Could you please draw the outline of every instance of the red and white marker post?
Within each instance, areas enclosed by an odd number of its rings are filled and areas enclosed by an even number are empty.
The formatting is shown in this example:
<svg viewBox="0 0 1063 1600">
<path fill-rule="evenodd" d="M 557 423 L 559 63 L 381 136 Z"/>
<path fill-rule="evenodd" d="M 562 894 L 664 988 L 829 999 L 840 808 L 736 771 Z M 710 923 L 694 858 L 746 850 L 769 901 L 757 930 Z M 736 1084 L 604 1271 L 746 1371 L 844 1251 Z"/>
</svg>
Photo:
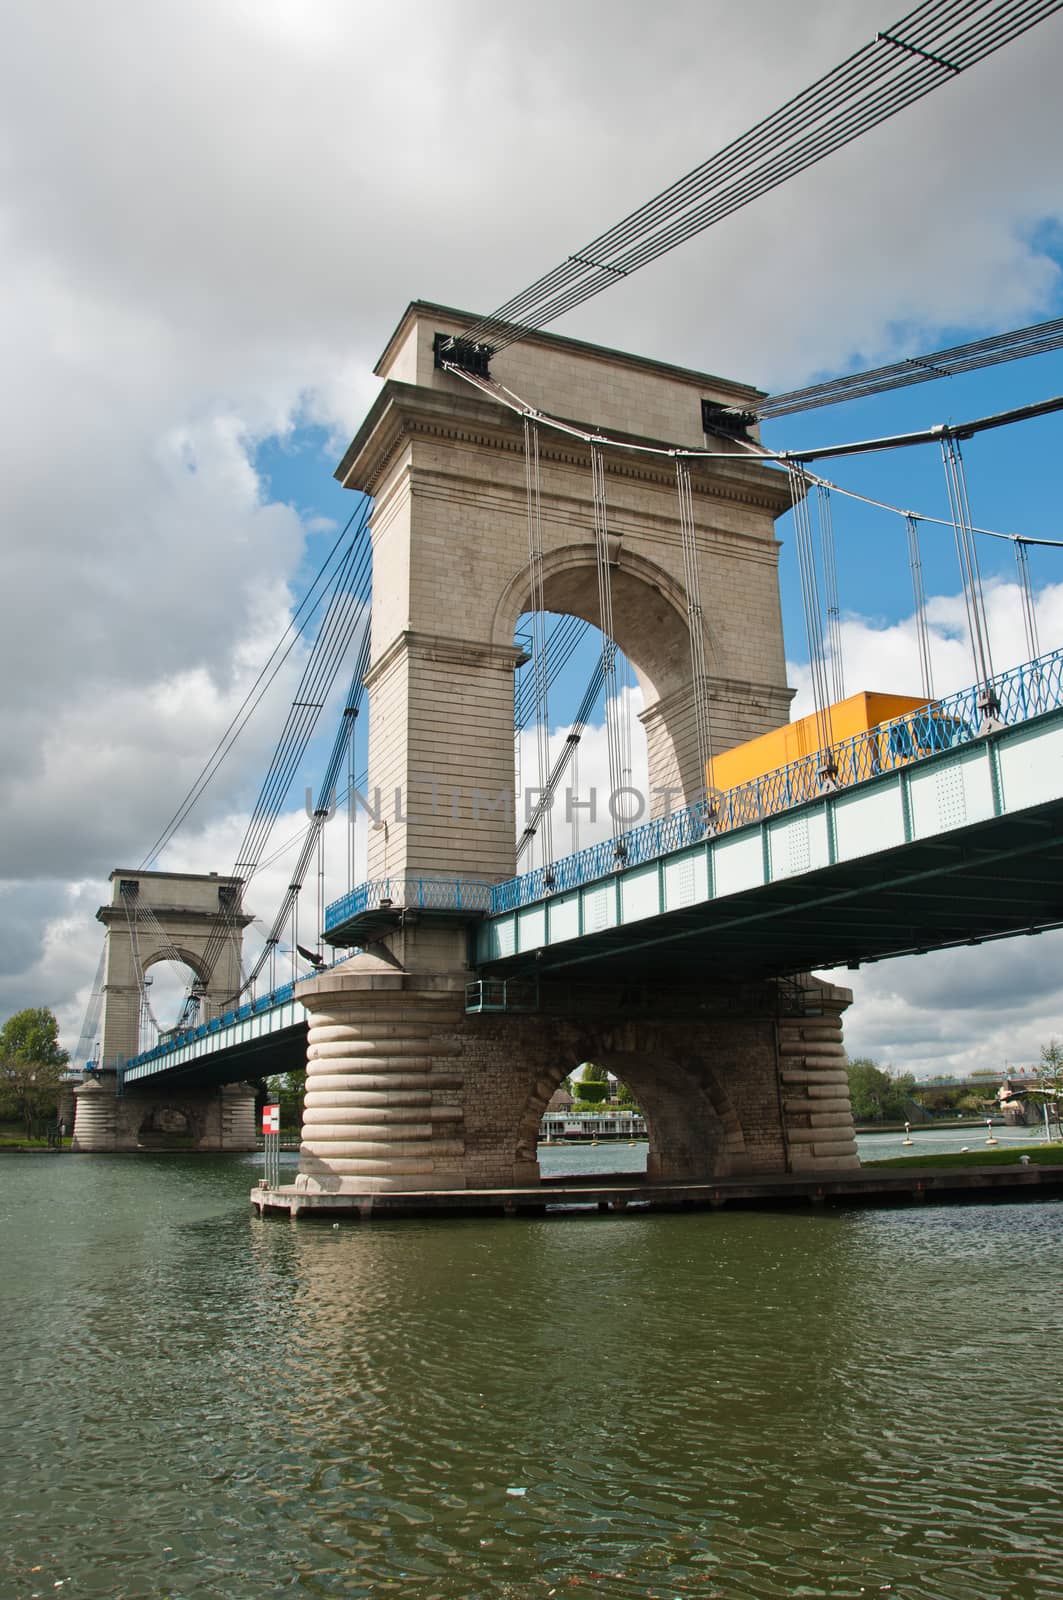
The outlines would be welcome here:
<svg viewBox="0 0 1063 1600">
<path fill-rule="evenodd" d="M 268 1187 L 279 1186 L 279 1156 L 280 1104 L 268 1104 L 263 1107 L 262 1116 L 262 1129 L 264 1145 L 264 1181 Z"/>
</svg>

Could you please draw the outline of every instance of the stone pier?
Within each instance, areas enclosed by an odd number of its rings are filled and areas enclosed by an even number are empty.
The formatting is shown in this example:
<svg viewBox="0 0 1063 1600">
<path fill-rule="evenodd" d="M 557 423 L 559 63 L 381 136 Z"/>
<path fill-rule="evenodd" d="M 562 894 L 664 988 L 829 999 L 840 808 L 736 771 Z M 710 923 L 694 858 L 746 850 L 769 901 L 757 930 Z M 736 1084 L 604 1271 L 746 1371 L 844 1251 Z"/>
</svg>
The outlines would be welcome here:
<svg viewBox="0 0 1063 1600">
<path fill-rule="evenodd" d="M 539 1182 L 537 1143 L 541 1117 L 563 1078 L 589 1059 L 606 1067 L 631 1089 L 647 1122 L 649 1144 L 647 1178 L 661 1183 L 703 1183 L 722 1178 L 850 1170 L 858 1166 L 841 1039 L 841 1013 L 851 1000 L 850 992 L 809 978 L 798 988 L 768 984 L 712 987 L 688 982 L 633 995 L 629 984 L 542 985 L 538 1015 L 467 1015 L 462 1007 L 467 973 L 403 973 L 378 956 L 363 954 L 305 986 L 301 993 L 309 1014 L 308 1073 L 298 1191 L 307 1195 L 520 1188 Z"/>
<path fill-rule="evenodd" d="M 195 983 L 199 1020 L 206 1021 L 231 1005 L 241 985 L 241 934 L 251 919 L 242 909 L 242 879 L 233 877 L 117 869 L 111 873 L 112 899 L 96 913 L 106 930 L 100 1058 L 104 1069 L 74 1090 L 72 1149 L 86 1152 L 147 1149 L 250 1150 L 256 1147 L 253 1086 L 235 1083 L 212 1089 L 169 1087 L 146 1096 L 143 1091 L 119 1095 L 117 1064 L 133 1058 L 139 1050 L 141 1009 L 151 968 L 162 961 L 182 961 Z"/>
<path fill-rule="evenodd" d="M 76 1104 L 72 1150 L 92 1153 L 162 1150 L 217 1151 L 247 1151 L 256 1149 L 255 1105 L 256 1089 L 251 1083 L 231 1083 L 211 1090 L 172 1088 L 147 1093 L 118 1095 L 117 1073 L 105 1071 L 87 1079 L 73 1091 Z"/>
</svg>

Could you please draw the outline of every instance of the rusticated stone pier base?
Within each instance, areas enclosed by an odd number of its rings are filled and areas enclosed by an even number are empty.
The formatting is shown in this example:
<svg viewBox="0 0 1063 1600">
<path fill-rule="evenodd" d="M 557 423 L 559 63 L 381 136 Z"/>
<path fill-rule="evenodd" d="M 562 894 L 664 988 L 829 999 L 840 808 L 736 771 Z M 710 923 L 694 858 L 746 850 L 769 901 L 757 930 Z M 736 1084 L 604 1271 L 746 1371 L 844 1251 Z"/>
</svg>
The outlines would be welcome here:
<svg viewBox="0 0 1063 1600">
<path fill-rule="evenodd" d="M 256 1149 L 255 1090 L 251 1084 L 233 1083 L 212 1090 L 156 1089 L 149 1093 L 117 1095 L 117 1074 L 105 1071 L 74 1089 L 75 1105 L 72 1150 L 91 1153 L 173 1150 L 216 1151 L 247 1151 Z"/>
<path fill-rule="evenodd" d="M 649 1142 L 647 1180 L 661 1183 L 701 1183 L 740 1176 L 824 1173 L 858 1168 L 841 1034 L 841 1016 L 851 993 L 807 977 L 800 985 L 615 984 L 543 985 L 535 1012 L 466 1015 L 464 1008 L 465 971 L 407 971 L 393 959 L 363 953 L 300 988 L 309 1016 L 308 1071 L 299 1175 L 293 1187 L 296 1196 L 525 1188 L 538 1182 L 537 1143 L 541 1115 L 563 1078 L 589 1059 L 607 1067 L 631 1089 L 646 1119 Z"/>
<path fill-rule="evenodd" d="M 800 1173 L 850 1170 L 859 1166 L 849 1092 L 841 1013 L 851 998 L 851 992 L 823 984 L 816 995 L 822 1014 L 800 1014 L 786 1017 L 779 1024 L 779 1057 L 785 1122 L 790 1150 L 789 1170 Z"/>
<path fill-rule="evenodd" d="M 308 1013 L 307 1077 L 298 1188 L 312 1192 L 406 1190 L 465 1187 L 466 1170 L 461 1034 L 464 1023 L 464 974 L 409 974 L 378 957 L 362 954 L 299 990 Z"/>
</svg>

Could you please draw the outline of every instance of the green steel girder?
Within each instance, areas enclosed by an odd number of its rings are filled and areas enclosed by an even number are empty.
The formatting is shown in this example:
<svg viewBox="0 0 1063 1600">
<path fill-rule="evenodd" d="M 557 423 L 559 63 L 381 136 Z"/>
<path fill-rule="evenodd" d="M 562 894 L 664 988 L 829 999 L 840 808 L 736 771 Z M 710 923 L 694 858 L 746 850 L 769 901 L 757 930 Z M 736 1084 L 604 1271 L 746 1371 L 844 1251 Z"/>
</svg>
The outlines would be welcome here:
<svg viewBox="0 0 1063 1600">
<path fill-rule="evenodd" d="M 1033 811 L 991 818 L 945 836 L 927 839 L 687 907 L 482 964 L 485 974 L 535 968 L 541 974 L 606 966 L 612 971 L 697 968 L 746 976 L 775 975 L 885 958 L 889 956 L 1028 932 L 1063 924 L 1063 854 L 1056 842 L 1063 834 L 1063 801 L 1052 801 Z"/>
</svg>

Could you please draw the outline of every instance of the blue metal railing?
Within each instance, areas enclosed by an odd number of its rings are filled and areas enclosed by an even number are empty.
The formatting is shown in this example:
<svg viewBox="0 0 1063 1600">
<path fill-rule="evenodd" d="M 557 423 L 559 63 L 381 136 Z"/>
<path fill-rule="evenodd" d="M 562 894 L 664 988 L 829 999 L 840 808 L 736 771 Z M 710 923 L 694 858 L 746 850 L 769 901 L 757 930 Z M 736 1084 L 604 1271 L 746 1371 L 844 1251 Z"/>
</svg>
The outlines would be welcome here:
<svg viewBox="0 0 1063 1600">
<path fill-rule="evenodd" d="M 419 876 L 373 880 L 355 887 L 346 895 L 326 908 L 325 931 L 330 932 L 353 918 L 366 912 L 393 907 L 480 913 L 491 910 L 492 885 L 487 882 L 457 878 L 431 878 Z"/>
<path fill-rule="evenodd" d="M 986 716 L 980 684 L 935 701 L 833 745 L 828 764 L 822 751 L 803 757 L 737 787 L 633 829 L 616 842 L 609 840 L 492 887 L 490 914 L 502 914 L 608 876 L 627 867 L 642 864 L 703 839 L 776 816 L 796 806 L 919 761 L 944 750 L 960 748 L 982 737 Z M 993 683 L 995 697 L 994 720 L 1003 726 L 1013 726 L 1063 705 L 1063 652 L 1062 648 L 996 676 Z"/>
<path fill-rule="evenodd" d="M 309 981 L 319 974 L 315 972 L 277 987 L 271 992 L 192 1027 L 171 1033 L 150 1050 L 143 1052 L 125 1063 L 126 1068 L 148 1062 L 170 1054 L 175 1050 L 204 1038 L 234 1024 L 273 1009 L 293 999 L 297 985 Z M 348 951 L 320 970 L 327 970 L 350 958 Z"/>
<path fill-rule="evenodd" d="M 185 1028 L 169 1034 L 150 1050 L 143 1052 L 128 1062 L 127 1066 L 149 1062 L 216 1032 L 223 1028 L 280 1005 L 293 998 L 296 983 L 290 982 L 269 993 L 230 1011 L 221 1014 L 193 1027 Z"/>
</svg>

